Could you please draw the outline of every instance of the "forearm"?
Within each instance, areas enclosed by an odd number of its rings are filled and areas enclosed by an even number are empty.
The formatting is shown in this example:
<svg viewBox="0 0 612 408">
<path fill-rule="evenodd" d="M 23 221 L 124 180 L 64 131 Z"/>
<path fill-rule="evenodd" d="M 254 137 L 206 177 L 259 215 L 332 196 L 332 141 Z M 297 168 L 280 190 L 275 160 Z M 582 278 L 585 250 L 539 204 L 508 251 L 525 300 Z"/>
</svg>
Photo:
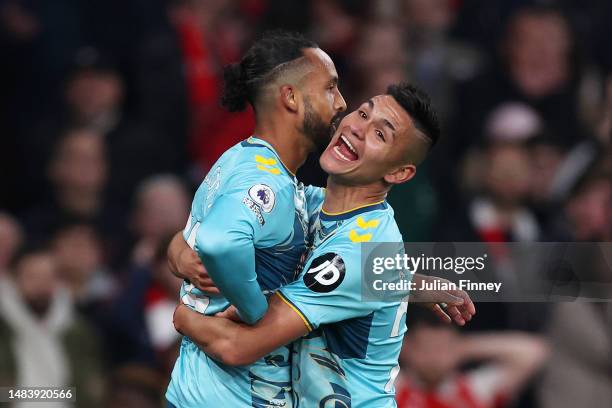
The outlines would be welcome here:
<svg viewBox="0 0 612 408">
<path fill-rule="evenodd" d="M 255 270 L 255 253 L 252 241 L 241 236 L 237 233 L 208 229 L 205 237 L 197 237 L 195 249 L 207 269 L 210 276 L 223 295 L 231 304 L 235 306 L 243 320 L 248 324 L 252 324 L 262 318 L 267 309 L 267 300 L 260 288 Z"/>
<path fill-rule="evenodd" d="M 546 342 L 537 336 L 530 335 L 518 332 L 511 332 L 507 333 L 499 333 L 483 334 L 468 336 L 463 340 L 462 349 L 462 355 L 465 360 L 475 361 L 476 360 L 495 360 L 512 364 L 528 363 L 534 361 L 541 361 L 542 355 L 546 354 L 547 347 Z"/>
<path fill-rule="evenodd" d="M 167 253 L 168 265 L 170 270 L 172 274 L 182 279 L 188 279 L 180 271 L 180 264 L 179 262 L 182 251 L 190 249 L 184 239 L 181 230 L 175 234 L 168 247 Z"/>
<path fill-rule="evenodd" d="M 203 315 L 185 306 L 179 306 L 183 309 L 175 314 L 174 324 L 177 331 L 188 337 L 203 351 L 212 358 L 225 364 L 230 365 L 241 365 L 242 361 L 238 361 L 234 352 L 237 346 L 241 345 L 236 343 L 240 338 L 238 335 L 240 331 L 240 326 L 244 326 L 227 319 Z"/>
<path fill-rule="evenodd" d="M 307 333 L 307 329 L 298 315 L 273 296 L 268 312 L 260 322 L 253 326 L 244 325 L 224 318 L 205 316 L 198 313 L 183 305 L 179 306 L 175 315 L 174 325 L 177 330 L 188 337 L 209 356 L 227 365 L 236 366 L 250 364 L 282 346 L 289 343 Z"/>
<path fill-rule="evenodd" d="M 548 356 L 549 350 L 547 342 L 540 337 L 519 333 L 501 333 L 499 334 L 486 334 L 467 337 L 460 348 L 463 361 L 470 361 L 485 360 L 497 366 L 502 376 L 500 383 L 501 390 L 508 395 L 512 395 L 524 385 L 540 368 L 545 362 Z"/>
</svg>

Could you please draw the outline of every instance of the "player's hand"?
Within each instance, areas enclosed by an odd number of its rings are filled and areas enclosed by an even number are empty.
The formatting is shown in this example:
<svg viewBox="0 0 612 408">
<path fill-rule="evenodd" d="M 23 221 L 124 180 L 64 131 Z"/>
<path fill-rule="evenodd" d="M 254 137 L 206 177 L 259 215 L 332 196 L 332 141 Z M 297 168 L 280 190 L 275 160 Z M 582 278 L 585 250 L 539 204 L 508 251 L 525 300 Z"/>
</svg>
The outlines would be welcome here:
<svg viewBox="0 0 612 408">
<path fill-rule="evenodd" d="M 206 269 L 196 252 L 190 248 L 186 248 L 180 254 L 177 265 L 179 275 L 188 280 L 197 288 L 210 295 L 219 295 L 220 291 L 215 285 L 213 281 L 208 274 Z"/>
<path fill-rule="evenodd" d="M 243 322 L 239 315 L 238 311 L 235 306 L 231 305 L 224 311 L 216 314 L 214 315 L 217 317 L 222 317 L 233 321 L 239 323 L 243 323 Z"/>
<path fill-rule="evenodd" d="M 415 290 L 411 292 L 409 300 L 410 302 L 429 309 L 439 317 L 443 321 L 449 323 L 455 322 L 457 325 L 462 326 L 472 319 L 472 316 L 476 313 L 475 306 L 466 291 L 458 290 Z M 414 279 L 420 280 L 449 282 L 448 280 L 441 278 L 415 274 Z M 421 287 L 420 282 L 415 286 Z"/>
</svg>

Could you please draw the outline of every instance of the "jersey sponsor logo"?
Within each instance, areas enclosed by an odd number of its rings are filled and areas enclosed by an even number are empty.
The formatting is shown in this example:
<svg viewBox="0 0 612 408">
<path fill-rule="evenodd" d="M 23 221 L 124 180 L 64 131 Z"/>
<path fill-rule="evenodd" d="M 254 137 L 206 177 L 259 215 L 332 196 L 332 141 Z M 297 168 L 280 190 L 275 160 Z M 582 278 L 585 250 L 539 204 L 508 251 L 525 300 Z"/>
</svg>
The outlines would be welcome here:
<svg viewBox="0 0 612 408">
<path fill-rule="evenodd" d="M 338 287 L 342 282 L 345 276 L 346 270 L 345 264 L 342 258 L 338 255 L 334 253 L 328 253 L 323 255 L 322 255 L 313 260 L 308 270 L 304 275 L 303 279 L 307 287 L 314 292 L 323 293 L 327 293 L 332 291 Z"/>
<path fill-rule="evenodd" d="M 257 169 L 262 170 L 260 171 L 265 171 L 274 175 L 279 175 L 281 172 L 278 167 L 274 167 L 278 162 L 273 158 L 266 158 L 259 155 L 255 155 L 255 160 L 258 164 L 256 165 Z"/>
<path fill-rule="evenodd" d="M 248 197 L 244 197 L 242 202 L 254 213 L 259 224 L 262 226 L 265 224 L 265 220 L 262 214 L 261 213 L 261 207 Z"/>
<path fill-rule="evenodd" d="M 272 166 L 277 164 L 277 161 L 273 158 L 264 158 L 263 156 L 257 155 L 255 157 L 255 161 L 258 163 L 268 166 Z"/>
<path fill-rule="evenodd" d="M 368 242 L 372 239 L 373 233 L 368 233 L 360 234 L 355 230 L 351 230 L 349 233 L 349 239 L 353 242 L 357 243 L 364 242 Z M 379 220 L 373 220 L 367 221 L 361 216 L 357 218 L 356 223 L 359 228 L 364 230 L 377 228 L 379 224 Z"/>
<path fill-rule="evenodd" d="M 374 228 L 378 227 L 379 223 L 379 220 L 374 219 L 376 220 L 365 221 L 365 219 L 361 216 L 357 218 L 356 223 L 357 224 L 359 228 L 364 229 Z"/>
<path fill-rule="evenodd" d="M 275 195 L 272 189 L 268 186 L 264 184 L 257 184 L 248 189 L 248 195 L 252 201 L 258 205 L 265 213 L 270 213 L 275 205 Z"/>
<path fill-rule="evenodd" d="M 349 239 L 353 242 L 357 243 L 364 242 L 368 242 L 372 239 L 372 235 L 371 233 L 363 234 L 358 234 L 355 230 L 351 230 L 349 234 Z"/>
</svg>

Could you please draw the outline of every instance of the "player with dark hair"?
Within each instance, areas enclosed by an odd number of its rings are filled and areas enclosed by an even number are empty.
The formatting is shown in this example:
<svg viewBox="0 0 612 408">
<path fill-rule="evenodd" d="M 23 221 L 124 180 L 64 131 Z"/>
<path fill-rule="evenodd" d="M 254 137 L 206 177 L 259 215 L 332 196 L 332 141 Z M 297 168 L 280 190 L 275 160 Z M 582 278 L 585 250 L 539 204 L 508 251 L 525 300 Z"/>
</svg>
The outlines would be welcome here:
<svg viewBox="0 0 612 408">
<path fill-rule="evenodd" d="M 328 142 L 333 124 L 346 106 L 337 86 L 338 78 L 333 62 L 317 45 L 297 34 L 276 32 L 265 35 L 250 48 L 240 62 L 226 67 L 223 103 L 231 111 L 244 109 L 248 103 L 253 106 L 256 118 L 255 135 L 229 149 L 213 166 L 195 195 L 190 216 L 182 236 L 176 236 L 172 243 L 184 244 L 183 238 L 206 265 L 222 295 L 212 296 L 202 291 L 197 282 L 184 281 L 181 290 L 181 302 L 202 315 L 211 315 L 223 311 L 232 303 L 245 321 L 252 324 L 264 315 L 268 306 L 266 295 L 294 279 L 294 271 L 305 249 L 308 226 L 308 191 L 295 177 L 295 173 L 312 150 Z M 247 367 L 231 367 L 212 360 L 186 337 L 182 343 L 166 396 L 171 406 L 190 407 L 291 406 L 289 349 L 283 346 Z"/>
<path fill-rule="evenodd" d="M 332 139 L 320 160 L 322 168 L 329 174 L 327 189 L 318 191 L 309 199 L 315 210 L 311 222 L 311 244 L 301 266 L 298 279 L 280 288 L 270 299 L 268 311 L 262 319 L 250 327 L 223 317 L 205 317 L 179 305 L 175 314 L 175 326 L 221 364 L 239 366 L 251 363 L 279 348 L 293 342 L 292 373 L 294 405 L 304 407 L 395 407 L 393 380 L 399 371 L 398 358 L 405 329 L 406 303 L 401 303 L 401 299 L 362 301 L 361 258 L 361 242 L 395 243 L 398 251 L 403 251 L 403 240 L 393 216 L 393 211 L 384 198 L 393 185 L 408 182 L 415 174 L 417 165 L 422 162 L 439 137 L 438 121 L 426 95 L 408 84 L 390 86 L 386 94 L 373 97 L 342 119 Z M 469 297 L 463 310 L 463 319 L 469 320 L 475 311 Z M 229 310 L 223 316 L 236 318 Z"/>
</svg>

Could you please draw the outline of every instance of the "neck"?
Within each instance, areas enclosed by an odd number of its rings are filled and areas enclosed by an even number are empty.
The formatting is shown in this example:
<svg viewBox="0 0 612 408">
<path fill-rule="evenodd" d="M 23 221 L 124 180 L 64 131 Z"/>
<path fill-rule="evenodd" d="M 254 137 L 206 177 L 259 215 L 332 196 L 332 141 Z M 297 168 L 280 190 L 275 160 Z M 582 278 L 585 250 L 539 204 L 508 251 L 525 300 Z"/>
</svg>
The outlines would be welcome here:
<svg viewBox="0 0 612 408">
<path fill-rule="evenodd" d="M 269 143 L 276 151 L 285 167 L 291 172 L 295 174 L 305 161 L 309 153 L 314 150 L 314 145 L 290 122 L 268 117 L 264 118 L 258 117 L 254 133 L 256 137 Z"/>
<path fill-rule="evenodd" d="M 387 197 L 388 188 L 381 183 L 375 183 L 363 186 L 351 186 L 340 183 L 331 176 L 328 179 L 324 202 L 322 207 L 325 212 L 333 214 L 349 211 L 356 208 L 377 203 L 383 201 Z"/>
</svg>

